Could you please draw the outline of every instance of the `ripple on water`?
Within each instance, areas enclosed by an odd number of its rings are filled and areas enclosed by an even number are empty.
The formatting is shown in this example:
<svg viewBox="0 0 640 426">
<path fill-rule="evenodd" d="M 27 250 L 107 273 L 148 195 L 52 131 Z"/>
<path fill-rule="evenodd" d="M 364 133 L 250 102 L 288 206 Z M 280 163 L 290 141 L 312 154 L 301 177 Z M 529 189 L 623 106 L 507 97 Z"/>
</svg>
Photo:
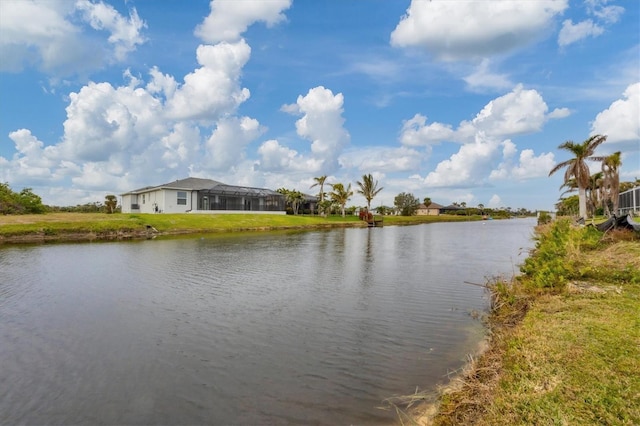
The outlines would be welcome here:
<svg viewBox="0 0 640 426">
<path fill-rule="evenodd" d="M 340 423 L 389 424 L 396 414 L 376 408 L 385 398 L 442 382 L 448 373 L 461 365 L 477 337 L 470 311 L 484 309 L 487 301 L 481 288 L 463 284 L 492 274 L 509 273 L 521 247 L 526 246 L 533 222 L 493 221 L 481 228 L 475 223 L 355 229 L 294 233 L 271 233 L 123 243 L 37 246 L 0 248 L 0 360 L 0 423 L 94 424 L 99 423 L 162 424 L 209 423 L 333 424 Z"/>
</svg>

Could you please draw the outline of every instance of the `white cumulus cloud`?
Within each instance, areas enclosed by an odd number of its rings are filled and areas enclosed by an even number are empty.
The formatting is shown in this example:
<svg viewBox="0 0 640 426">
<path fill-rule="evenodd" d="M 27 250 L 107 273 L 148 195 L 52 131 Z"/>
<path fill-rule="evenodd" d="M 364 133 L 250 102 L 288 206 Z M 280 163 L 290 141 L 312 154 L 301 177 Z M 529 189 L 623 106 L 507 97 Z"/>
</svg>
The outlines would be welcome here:
<svg viewBox="0 0 640 426">
<path fill-rule="evenodd" d="M 403 122 L 400 137 L 400 141 L 403 145 L 413 147 L 426 146 L 448 140 L 452 139 L 454 135 L 454 131 L 450 125 L 436 122 L 426 125 L 427 117 L 417 113 L 414 117 Z"/>
<path fill-rule="evenodd" d="M 338 167 L 337 159 L 344 148 L 348 145 L 350 138 L 349 134 L 344 127 L 343 108 L 344 96 L 340 93 L 334 95 L 332 91 L 321 86 L 309 90 L 305 96 L 298 96 L 296 104 L 284 105 L 281 110 L 303 116 L 296 121 L 296 129 L 298 136 L 311 141 L 311 152 L 314 158 L 322 163 L 325 173 L 329 173 Z"/>
<path fill-rule="evenodd" d="M 545 33 L 555 17 L 565 11 L 568 6 L 568 0 L 506 1 L 434 1 L 412 0 L 405 16 L 401 20 L 391 35 L 391 45 L 399 47 L 422 47 L 440 60 L 452 60 L 482 58 L 514 50 L 530 43 Z"/>
<path fill-rule="evenodd" d="M 604 29 L 589 19 L 575 24 L 570 20 L 565 20 L 558 37 L 558 44 L 561 48 L 571 44 L 588 37 L 596 37 L 600 35 L 604 32 Z"/>
<path fill-rule="evenodd" d="M 561 29 L 558 35 L 558 46 L 564 47 L 589 37 L 597 37 L 603 34 L 607 27 L 617 22 L 625 11 L 623 7 L 615 5 L 606 5 L 611 0 L 585 0 L 584 5 L 588 14 L 595 19 L 586 19 L 574 24 L 572 20 L 568 19 L 564 21 Z"/>
<path fill-rule="evenodd" d="M 210 4 L 210 13 L 196 29 L 194 33 L 206 43 L 217 43 L 222 41 L 233 42 L 238 41 L 242 33 L 255 22 L 265 22 L 269 28 L 286 19 L 282 12 L 291 6 L 291 0 L 248 0 L 236 1 L 212 0 Z"/>
<path fill-rule="evenodd" d="M 487 137 L 483 132 L 478 132 L 473 143 L 468 143 L 461 146 L 458 152 L 452 155 L 449 159 L 441 161 L 436 167 L 436 169 L 427 175 L 424 182 L 429 186 L 440 187 L 449 186 L 453 187 L 460 186 L 473 186 L 477 185 L 491 167 L 492 164 L 495 159 L 499 142 L 492 138 Z"/>
<path fill-rule="evenodd" d="M 168 100 L 167 113 L 171 118 L 185 120 L 198 120 L 206 124 L 210 124 L 229 112 L 233 112 L 242 103 L 250 97 L 249 89 L 240 87 L 240 79 L 242 68 L 250 58 L 251 50 L 248 44 L 243 40 L 233 43 L 220 43 L 216 45 L 200 45 L 197 49 L 197 59 L 201 67 L 185 76 L 183 85 L 179 86 Z"/>
<path fill-rule="evenodd" d="M 386 147 L 366 147 L 364 148 L 351 150 L 342 154 L 339 159 L 340 164 L 343 169 L 355 169 L 363 173 L 368 173 L 372 170 L 387 173 L 414 171 L 419 169 L 423 154 L 413 149 L 405 147 L 396 148 Z"/>
<path fill-rule="evenodd" d="M 217 127 L 210 137 L 207 141 L 205 147 L 207 154 L 203 162 L 203 168 L 209 170 L 227 170 L 244 158 L 244 154 L 246 146 L 266 130 L 261 127 L 257 120 L 249 117 L 230 117 L 221 119 L 217 124 Z"/>
<path fill-rule="evenodd" d="M 630 151 L 640 151 L 640 81 L 628 86 L 624 92 L 622 98 L 615 101 L 606 109 L 597 115 L 591 127 L 591 135 L 600 134 L 607 135 L 607 140 L 602 146 L 622 147 Z"/>
<path fill-rule="evenodd" d="M 549 171 L 555 166 L 554 153 L 545 153 L 538 156 L 535 155 L 533 150 L 529 149 L 525 149 L 520 153 L 519 164 L 513 169 L 512 174 L 513 177 L 520 180 L 548 176 Z"/>
<path fill-rule="evenodd" d="M 107 63 L 122 61 L 139 45 L 147 41 L 141 31 L 146 27 L 145 22 L 139 17 L 135 8 L 130 9 L 128 17 L 123 16 L 111 6 L 102 2 L 92 2 L 81 0 L 76 2 L 43 0 L 29 1 L 0 1 L 0 58 L 0 71 L 18 72 L 27 67 L 35 67 L 55 77 L 65 76 L 97 69 Z"/>
<path fill-rule="evenodd" d="M 473 120 L 462 121 L 454 132 L 454 138 L 463 143 L 459 150 L 447 159 L 438 163 L 434 170 L 427 174 L 424 183 L 429 186 L 440 187 L 460 187 L 481 185 L 489 180 L 513 177 L 519 179 L 527 179 L 540 176 L 543 168 L 547 167 L 553 159 L 553 154 L 544 154 L 537 156 L 531 151 L 525 150 L 520 154 L 520 164 L 513 164 L 513 158 L 517 152 L 517 146 L 508 137 L 541 131 L 544 124 L 549 118 L 547 106 L 542 97 L 536 90 L 524 89 L 522 85 L 518 85 L 510 92 L 488 102 Z M 414 117 L 413 121 L 421 122 Z"/>
<path fill-rule="evenodd" d="M 491 208 L 496 208 L 503 207 L 502 201 L 500 197 L 496 194 L 493 194 L 491 198 L 488 203 L 488 207 Z"/>
<path fill-rule="evenodd" d="M 499 74 L 491 71 L 490 66 L 491 65 L 489 60 L 485 58 L 476 68 L 474 72 L 464 78 L 464 80 L 472 91 L 481 91 L 486 89 L 495 90 L 503 90 L 514 86 L 513 84 L 509 79 L 507 75 L 503 74 Z"/>
<path fill-rule="evenodd" d="M 126 58 L 127 54 L 135 50 L 137 45 L 142 44 L 147 40 L 141 33 L 141 30 L 146 27 L 145 22 L 139 18 L 136 9 L 132 9 L 128 19 L 119 14 L 112 6 L 102 2 L 94 3 L 87 0 L 80 0 L 76 2 L 76 8 L 83 13 L 85 20 L 96 30 L 105 30 L 109 32 L 108 42 L 114 46 L 114 53 L 115 57 L 119 62 Z"/>
</svg>

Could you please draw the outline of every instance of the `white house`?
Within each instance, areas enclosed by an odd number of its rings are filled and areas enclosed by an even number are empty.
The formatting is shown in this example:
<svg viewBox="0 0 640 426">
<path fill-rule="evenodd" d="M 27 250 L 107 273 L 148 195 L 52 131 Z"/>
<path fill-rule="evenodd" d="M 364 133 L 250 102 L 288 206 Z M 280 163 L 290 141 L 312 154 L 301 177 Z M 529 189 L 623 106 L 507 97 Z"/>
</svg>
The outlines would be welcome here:
<svg viewBox="0 0 640 426">
<path fill-rule="evenodd" d="M 235 213 L 240 212 L 285 214 L 285 199 L 283 195 L 268 189 L 228 185 L 214 180 L 190 177 L 161 185 L 145 187 L 121 194 L 122 213 Z"/>
</svg>

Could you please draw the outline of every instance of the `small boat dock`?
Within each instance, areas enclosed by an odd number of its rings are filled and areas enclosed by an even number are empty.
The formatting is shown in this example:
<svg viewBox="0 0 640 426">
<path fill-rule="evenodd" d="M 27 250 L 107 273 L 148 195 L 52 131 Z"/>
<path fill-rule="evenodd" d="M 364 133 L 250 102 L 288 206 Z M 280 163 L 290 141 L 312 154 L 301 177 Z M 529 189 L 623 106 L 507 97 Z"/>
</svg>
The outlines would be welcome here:
<svg viewBox="0 0 640 426">
<path fill-rule="evenodd" d="M 383 218 L 381 217 L 372 217 L 367 220 L 368 227 L 382 227 L 383 225 Z"/>
</svg>

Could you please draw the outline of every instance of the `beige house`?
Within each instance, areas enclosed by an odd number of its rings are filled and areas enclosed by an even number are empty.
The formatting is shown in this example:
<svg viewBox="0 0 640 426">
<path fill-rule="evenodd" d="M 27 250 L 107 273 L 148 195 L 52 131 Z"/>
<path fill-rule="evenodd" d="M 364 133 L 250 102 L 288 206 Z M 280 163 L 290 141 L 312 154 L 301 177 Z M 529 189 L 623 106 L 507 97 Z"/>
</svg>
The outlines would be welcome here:
<svg viewBox="0 0 640 426">
<path fill-rule="evenodd" d="M 440 213 L 440 209 L 444 207 L 443 206 L 439 204 L 435 203 L 432 202 L 428 207 L 423 204 L 419 205 L 417 210 L 416 211 L 416 215 L 439 215 Z"/>
</svg>

